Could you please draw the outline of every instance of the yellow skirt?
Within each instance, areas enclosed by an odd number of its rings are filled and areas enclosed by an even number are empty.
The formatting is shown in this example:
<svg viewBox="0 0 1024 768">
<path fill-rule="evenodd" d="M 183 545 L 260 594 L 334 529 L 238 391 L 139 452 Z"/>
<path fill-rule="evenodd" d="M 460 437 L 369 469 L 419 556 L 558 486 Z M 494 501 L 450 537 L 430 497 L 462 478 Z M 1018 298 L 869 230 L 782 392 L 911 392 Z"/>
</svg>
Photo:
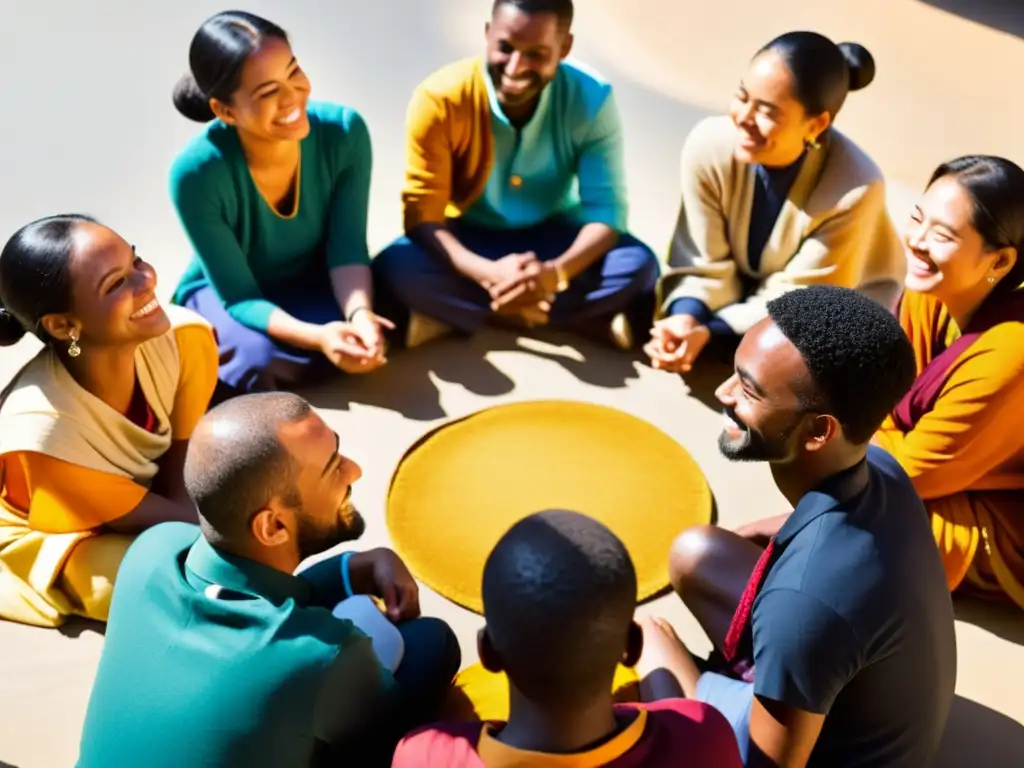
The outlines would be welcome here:
<svg viewBox="0 0 1024 768">
<path fill-rule="evenodd" d="M 1024 492 L 962 492 L 961 493 L 927 502 L 935 538 L 942 556 L 950 590 L 961 588 L 985 597 L 1011 600 L 1024 609 Z"/>
<path fill-rule="evenodd" d="M 0 505 L 0 618 L 36 626 L 57 627 L 63 624 L 67 617 L 75 615 L 101 621 L 107 621 L 115 577 L 133 537 L 114 533 L 97 534 L 92 532 L 59 534 L 39 532 L 31 529 L 24 518 Z"/>
</svg>

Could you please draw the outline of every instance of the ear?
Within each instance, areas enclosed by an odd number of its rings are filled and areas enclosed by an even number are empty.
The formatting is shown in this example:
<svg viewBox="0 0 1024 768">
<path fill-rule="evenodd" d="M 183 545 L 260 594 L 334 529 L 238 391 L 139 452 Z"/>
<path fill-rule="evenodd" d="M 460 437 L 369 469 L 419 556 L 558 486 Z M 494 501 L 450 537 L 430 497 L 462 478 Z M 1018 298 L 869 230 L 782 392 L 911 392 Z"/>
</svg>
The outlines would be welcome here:
<svg viewBox="0 0 1024 768">
<path fill-rule="evenodd" d="M 806 138 L 809 141 L 817 141 L 820 137 L 831 125 L 831 115 L 827 112 L 826 112 L 811 118 L 809 121 L 807 130 L 808 134 Z"/>
<path fill-rule="evenodd" d="M 56 340 L 64 342 L 70 342 L 73 330 L 80 333 L 80 328 L 77 322 L 72 319 L 68 314 L 49 314 L 44 316 L 40 319 L 39 323 L 49 336 Z"/>
<path fill-rule="evenodd" d="M 568 57 L 572 49 L 574 42 L 574 37 L 572 33 L 567 33 L 563 42 L 560 58 L 563 60 Z"/>
<path fill-rule="evenodd" d="M 292 537 L 290 521 L 285 518 L 286 514 L 270 505 L 261 509 L 253 518 L 250 525 L 251 532 L 256 540 L 264 547 L 277 547 L 285 545 L 291 541 Z"/>
<path fill-rule="evenodd" d="M 815 415 L 811 422 L 811 427 L 807 430 L 804 442 L 804 449 L 809 452 L 815 452 L 822 449 L 837 436 L 841 434 L 841 426 L 835 417 L 828 415 Z"/>
<path fill-rule="evenodd" d="M 232 107 L 217 99 L 211 98 L 209 101 L 209 106 L 216 117 L 226 124 L 235 126 L 236 120 L 234 116 Z"/>
<path fill-rule="evenodd" d="M 1010 246 L 1000 249 L 996 254 L 992 266 L 993 272 L 1000 278 L 1006 275 L 1015 265 L 1019 255 L 1015 247 Z"/>
<path fill-rule="evenodd" d="M 624 666 L 632 668 L 639 662 L 643 648 L 643 633 L 642 629 L 636 621 L 631 621 L 628 631 L 626 648 L 623 654 L 622 663 Z"/>
<path fill-rule="evenodd" d="M 489 40 L 489 37 L 491 25 L 489 21 L 485 23 L 485 40 Z"/>
<path fill-rule="evenodd" d="M 478 631 L 477 638 L 477 648 L 480 661 L 483 668 L 492 673 L 499 673 L 505 670 L 499 655 L 490 640 L 486 625 Z"/>
</svg>

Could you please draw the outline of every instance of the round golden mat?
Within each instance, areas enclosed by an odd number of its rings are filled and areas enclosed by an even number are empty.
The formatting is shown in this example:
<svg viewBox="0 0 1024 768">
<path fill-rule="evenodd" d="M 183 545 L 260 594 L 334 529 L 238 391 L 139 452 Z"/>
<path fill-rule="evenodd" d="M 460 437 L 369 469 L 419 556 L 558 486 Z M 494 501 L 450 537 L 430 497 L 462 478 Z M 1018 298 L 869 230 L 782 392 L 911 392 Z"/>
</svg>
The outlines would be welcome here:
<svg viewBox="0 0 1024 768">
<path fill-rule="evenodd" d="M 683 447 L 651 424 L 612 408 L 573 401 L 534 401 L 492 407 L 433 429 L 408 450 L 392 477 L 387 506 L 387 523 L 395 547 L 415 576 L 447 599 L 482 614 L 481 583 L 484 561 L 501 536 L 519 519 L 544 509 L 565 509 L 584 513 L 606 524 L 625 544 L 637 569 L 639 601 L 657 595 L 668 586 L 667 559 L 673 537 L 691 525 L 710 522 L 712 505 L 711 491 L 698 465 Z"/>
</svg>

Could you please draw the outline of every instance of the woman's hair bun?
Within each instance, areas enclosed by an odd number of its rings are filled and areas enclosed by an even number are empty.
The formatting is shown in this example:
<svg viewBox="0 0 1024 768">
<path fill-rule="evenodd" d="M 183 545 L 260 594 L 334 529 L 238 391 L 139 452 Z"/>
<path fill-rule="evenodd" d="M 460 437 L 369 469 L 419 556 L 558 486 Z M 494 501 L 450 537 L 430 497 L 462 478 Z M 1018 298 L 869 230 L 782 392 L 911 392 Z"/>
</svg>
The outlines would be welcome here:
<svg viewBox="0 0 1024 768">
<path fill-rule="evenodd" d="M 20 321 L 4 308 L 0 305 L 0 346 L 9 346 L 15 344 L 24 336 L 26 332 Z"/>
<path fill-rule="evenodd" d="M 856 91 L 867 87 L 873 80 L 875 76 L 875 62 L 870 52 L 863 46 L 857 43 L 845 42 L 837 46 L 847 63 L 849 71 L 849 91 Z"/>
<path fill-rule="evenodd" d="M 209 99 L 201 90 L 191 74 L 185 74 L 176 84 L 173 90 L 172 98 L 175 108 L 186 118 L 193 121 L 203 123 L 209 122 L 216 118 L 209 104 Z"/>
</svg>

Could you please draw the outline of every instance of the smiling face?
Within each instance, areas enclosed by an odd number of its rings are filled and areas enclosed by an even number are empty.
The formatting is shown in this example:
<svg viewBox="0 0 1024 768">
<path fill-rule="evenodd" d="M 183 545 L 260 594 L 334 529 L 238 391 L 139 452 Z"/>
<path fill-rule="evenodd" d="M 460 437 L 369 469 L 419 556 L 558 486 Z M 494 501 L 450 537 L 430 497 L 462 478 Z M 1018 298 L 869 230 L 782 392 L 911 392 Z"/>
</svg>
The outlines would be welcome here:
<svg viewBox="0 0 1024 768">
<path fill-rule="evenodd" d="M 810 375 L 805 362 L 797 349 L 769 318 L 757 324 L 743 338 L 735 355 L 735 373 L 716 390 L 716 396 L 723 405 L 724 427 L 719 439 L 720 452 L 730 460 L 786 462 L 800 456 L 805 436 L 804 424 L 809 415 L 800 398 L 798 388 L 809 381 Z"/>
<path fill-rule="evenodd" d="M 794 96 L 795 90 L 792 73 L 780 56 L 769 49 L 755 58 L 735 93 L 730 108 L 730 115 L 737 129 L 736 160 L 745 163 L 756 163 L 771 167 L 785 167 L 796 161 L 805 150 L 806 142 L 819 136 L 827 129 L 831 121 L 828 114 L 807 115 L 805 109 Z"/>
<path fill-rule="evenodd" d="M 988 277 L 1000 277 L 1006 272 L 1010 249 L 994 250 L 988 247 L 973 224 L 974 208 L 971 196 L 952 175 L 935 180 L 912 210 L 904 239 L 908 265 L 905 287 L 916 292 L 930 294 L 947 304 L 963 304 L 961 299 L 985 293 L 992 287 Z"/>
<path fill-rule="evenodd" d="M 532 110 L 541 92 L 557 73 L 559 64 L 568 54 L 572 45 L 572 35 L 561 27 L 557 16 L 552 13 L 527 14 L 510 4 L 501 4 L 495 8 L 491 21 L 486 27 L 488 71 L 496 92 L 497 99 L 506 115 L 511 118 Z"/>
<path fill-rule="evenodd" d="M 135 253 L 134 248 L 113 231 L 99 224 L 84 222 L 76 225 L 73 237 L 74 245 L 68 261 L 68 272 L 71 283 L 71 306 L 69 312 L 61 315 L 48 315 L 40 320 L 51 336 L 66 342 L 73 329 L 82 346 L 89 349 L 136 345 L 165 333 L 170 329 L 170 322 L 155 295 L 156 275 L 152 267 Z"/>
<path fill-rule="evenodd" d="M 242 70 L 239 87 L 232 96 L 230 105 L 213 99 L 210 104 L 215 114 L 224 122 L 253 137 L 268 141 L 288 141 L 301 140 L 308 135 L 310 128 L 306 110 L 311 88 L 309 80 L 299 66 L 287 41 L 277 38 L 267 38 L 259 48 L 247 58 Z"/>
<path fill-rule="evenodd" d="M 295 486 L 300 504 L 296 513 L 297 545 L 300 560 L 322 552 L 343 542 L 357 539 L 364 532 L 365 522 L 352 503 L 352 485 L 361 477 L 362 471 L 358 464 L 339 453 L 340 437 L 316 414 L 312 412 L 300 421 L 283 425 L 280 431 L 281 442 L 289 452 L 297 470 Z"/>
</svg>

